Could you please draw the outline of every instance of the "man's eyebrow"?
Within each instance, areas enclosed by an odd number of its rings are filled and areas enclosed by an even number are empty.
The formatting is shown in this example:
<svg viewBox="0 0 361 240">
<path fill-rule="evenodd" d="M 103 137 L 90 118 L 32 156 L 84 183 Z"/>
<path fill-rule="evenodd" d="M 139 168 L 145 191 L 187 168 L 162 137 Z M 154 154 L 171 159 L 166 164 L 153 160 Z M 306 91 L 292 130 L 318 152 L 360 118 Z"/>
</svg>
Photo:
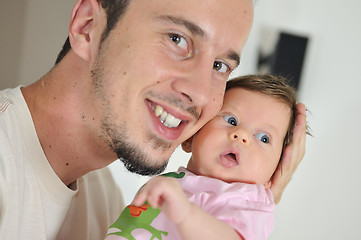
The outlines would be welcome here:
<svg viewBox="0 0 361 240">
<path fill-rule="evenodd" d="M 237 65 L 235 66 L 238 67 L 240 63 L 240 54 L 237 53 L 233 51 L 232 51 L 226 56 L 232 60 L 236 61 Z"/>
<path fill-rule="evenodd" d="M 161 15 L 163 16 L 158 16 L 157 19 L 158 19 L 174 23 L 178 25 L 182 25 L 186 27 L 192 34 L 205 38 L 207 37 L 207 35 L 201 27 L 194 23 L 179 17 L 177 17 L 166 15 Z"/>
<path fill-rule="evenodd" d="M 176 24 L 185 26 L 188 30 L 194 34 L 199 36 L 203 38 L 207 38 L 207 34 L 205 32 L 201 27 L 194 23 L 179 17 L 177 17 L 166 15 L 161 15 L 163 16 L 159 16 L 156 18 L 165 21 L 171 22 Z M 233 51 L 232 51 L 226 56 L 230 59 L 235 61 L 236 63 L 236 68 L 240 63 L 240 56 L 237 52 Z"/>
</svg>

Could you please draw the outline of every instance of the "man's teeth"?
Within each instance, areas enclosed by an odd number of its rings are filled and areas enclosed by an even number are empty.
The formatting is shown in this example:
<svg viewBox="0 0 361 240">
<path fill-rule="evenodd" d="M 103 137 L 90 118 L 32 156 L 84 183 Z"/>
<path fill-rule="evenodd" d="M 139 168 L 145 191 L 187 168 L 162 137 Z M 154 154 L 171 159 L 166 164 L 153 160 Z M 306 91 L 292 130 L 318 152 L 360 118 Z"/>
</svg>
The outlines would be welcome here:
<svg viewBox="0 0 361 240">
<path fill-rule="evenodd" d="M 176 118 L 172 115 L 166 112 L 161 106 L 157 105 L 156 107 L 152 106 L 151 107 L 155 114 L 164 125 L 169 128 L 173 128 L 178 127 L 181 121 L 181 120 Z"/>
</svg>

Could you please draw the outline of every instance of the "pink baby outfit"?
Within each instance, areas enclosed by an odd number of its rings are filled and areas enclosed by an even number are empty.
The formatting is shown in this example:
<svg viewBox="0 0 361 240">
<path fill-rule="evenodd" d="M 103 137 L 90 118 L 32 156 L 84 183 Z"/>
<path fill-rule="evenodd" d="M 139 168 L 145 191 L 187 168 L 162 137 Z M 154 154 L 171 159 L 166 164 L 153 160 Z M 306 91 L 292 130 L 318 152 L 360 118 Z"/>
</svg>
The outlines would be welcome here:
<svg viewBox="0 0 361 240">
<path fill-rule="evenodd" d="M 269 189 L 265 189 L 263 185 L 239 183 L 227 183 L 217 179 L 195 175 L 184 168 L 180 168 L 177 173 L 177 178 L 189 200 L 220 220 L 225 222 L 231 226 L 246 240 L 252 240 L 267 239 L 273 230 L 274 222 L 273 213 L 275 209 L 275 205 L 271 191 Z M 144 205 L 142 209 L 135 209 L 131 206 L 126 208 L 120 217 L 108 230 L 107 240 L 116 239 L 134 239 L 138 240 L 161 239 L 170 239 L 172 240 L 181 239 L 174 225 L 158 210 Z M 146 218 L 145 223 L 136 223 L 143 217 Z M 130 230 L 127 226 L 131 226 Z M 205 227 L 204 231 L 208 231 Z"/>
</svg>

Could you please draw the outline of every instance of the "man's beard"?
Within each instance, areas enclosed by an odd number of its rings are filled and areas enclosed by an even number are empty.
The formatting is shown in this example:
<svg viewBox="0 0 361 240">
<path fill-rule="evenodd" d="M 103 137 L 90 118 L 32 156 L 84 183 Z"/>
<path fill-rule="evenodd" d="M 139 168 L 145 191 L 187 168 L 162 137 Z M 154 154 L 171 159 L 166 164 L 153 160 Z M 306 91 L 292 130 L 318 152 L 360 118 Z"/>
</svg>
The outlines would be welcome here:
<svg viewBox="0 0 361 240">
<path fill-rule="evenodd" d="M 107 142 L 110 148 L 124 164 L 127 169 L 131 172 L 143 175 L 155 175 L 164 171 L 168 163 L 168 159 L 156 160 L 150 158 L 145 151 L 142 150 L 140 142 L 135 144 L 129 141 L 129 135 L 126 122 L 123 122 L 117 125 L 110 121 L 117 119 L 114 115 L 112 109 L 107 103 L 110 98 L 107 94 L 104 84 L 105 75 L 104 74 L 104 58 L 106 57 L 103 52 L 103 47 L 105 47 L 106 43 L 104 43 L 99 47 L 99 51 L 96 60 L 95 67 L 91 70 L 91 75 L 93 83 L 93 89 L 94 97 L 101 101 L 103 112 L 101 127 L 102 132 L 100 137 Z M 163 141 L 155 136 L 143 136 L 147 141 L 148 148 L 158 149 L 160 151 L 169 151 L 172 145 Z M 123 105 L 126 106 L 126 99 L 124 99 Z M 153 163 L 158 162 L 159 164 Z"/>
<path fill-rule="evenodd" d="M 125 132 L 126 126 L 119 127 L 121 128 L 103 122 L 102 127 L 105 131 L 107 135 L 111 140 L 107 140 L 108 143 L 113 152 L 115 152 L 120 161 L 122 161 L 125 167 L 131 172 L 136 173 L 142 175 L 154 175 L 159 174 L 164 171 L 168 163 L 167 159 L 160 161 L 160 164 L 152 164 L 155 160 L 150 159 L 144 151 L 138 146 L 127 141 L 129 138 Z M 154 145 L 152 139 L 148 144 Z M 159 147 L 164 149 L 164 146 Z"/>
</svg>

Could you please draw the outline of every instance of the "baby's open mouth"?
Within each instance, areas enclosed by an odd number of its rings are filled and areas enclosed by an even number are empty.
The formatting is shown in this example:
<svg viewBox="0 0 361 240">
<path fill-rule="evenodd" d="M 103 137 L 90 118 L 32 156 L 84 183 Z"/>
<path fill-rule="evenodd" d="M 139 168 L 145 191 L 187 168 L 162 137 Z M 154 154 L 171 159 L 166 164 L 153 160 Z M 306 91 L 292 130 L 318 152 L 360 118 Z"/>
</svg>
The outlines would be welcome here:
<svg viewBox="0 0 361 240">
<path fill-rule="evenodd" d="M 220 160 L 224 166 L 228 167 L 229 168 L 235 167 L 235 166 L 239 165 L 238 159 L 239 157 L 237 153 L 235 152 L 229 152 L 225 153 L 220 156 Z"/>
<path fill-rule="evenodd" d="M 225 155 L 227 156 L 235 161 L 237 161 L 237 158 L 235 154 L 233 153 L 229 153 Z"/>
</svg>

